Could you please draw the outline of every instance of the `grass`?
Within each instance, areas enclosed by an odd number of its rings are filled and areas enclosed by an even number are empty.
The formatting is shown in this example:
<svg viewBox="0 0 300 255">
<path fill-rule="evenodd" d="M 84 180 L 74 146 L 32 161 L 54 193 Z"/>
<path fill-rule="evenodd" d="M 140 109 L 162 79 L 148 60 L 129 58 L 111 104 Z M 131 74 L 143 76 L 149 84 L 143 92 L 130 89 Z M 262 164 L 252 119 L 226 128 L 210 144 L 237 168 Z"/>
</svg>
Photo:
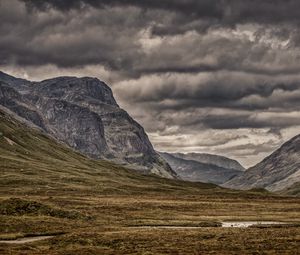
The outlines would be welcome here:
<svg viewBox="0 0 300 255">
<path fill-rule="evenodd" d="M 39 202 L 31 201 L 26 200 L 18 198 L 9 198 L 11 199 L 4 200 L 0 202 L 0 215 L 15 216 L 25 216 L 23 215 L 35 216 L 44 215 L 53 217 L 66 218 L 77 219 L 81 217 L 82 217 L 79 212 L 73 211 L 67 211 L 59 209 L 53 208 L 52 207 Z"/>
<path fill-rule="evenodd" d="M 0 244 L 0 254 L 154 254 L 299 254 L 300 230 L 300 199 L 296 197 L 288 197 L 270 193 L 264 190 L 236 191 L 221 188 L 213 184 L 193 183 L 159 178 L 155 176 L 146 176 L 108 162 L 91 160 L 61 144 L 56 142 L 38 130 L 30 129 L 6 114 L 0 112 L 0 239 L 16 239 L 22 237 L 31 236 L 63 234 L 47 240 L 18 245 Z M 221 221 L 276 221 L 289 222 L 289 225 L 280 227 L 270 226 L 266 228 L 256 227 L 244 229 L 218 227 Z M 143 228 L 143 226 L 192 226 L 201 228 L 189 229 Z"/>
<path fill-rule="evenodd" d="M 45 236 L 56 236 L 66 234 L 66 232 L 62 232 L 63 231 L 59 232 L 45 232 L 41 233 L 35 232 L 37 233 L 16 233 L 4 234 L 0 235 L 0 239 L 2 242 L 2 240 L 6 241 L 15 240 L 22 238 L 32 237 Z"/>
</svg>

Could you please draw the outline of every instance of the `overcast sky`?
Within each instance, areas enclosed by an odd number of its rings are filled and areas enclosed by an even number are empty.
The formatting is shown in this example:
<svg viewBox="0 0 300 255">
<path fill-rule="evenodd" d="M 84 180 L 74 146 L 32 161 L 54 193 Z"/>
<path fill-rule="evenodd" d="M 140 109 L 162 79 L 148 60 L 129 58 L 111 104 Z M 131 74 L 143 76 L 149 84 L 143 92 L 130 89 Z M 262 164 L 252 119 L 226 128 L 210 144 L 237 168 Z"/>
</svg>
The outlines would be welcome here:
<svg viewBox="0 0 300 255">
<path fill-rule="evenodd" d="M 291 137 L 300 133 L 300 0 L 101 0 L 0 0 L 0 70 L 22 78 L 37 80 L 64 75 L 89 76 L 97 77 L 111 86 L 118 103 L 134 117 L 146 130 L 156 150 L 174 152 L 204 152 L 224 155 L 237 159 L 246 167 L 255 164 Z"/>
</svg>

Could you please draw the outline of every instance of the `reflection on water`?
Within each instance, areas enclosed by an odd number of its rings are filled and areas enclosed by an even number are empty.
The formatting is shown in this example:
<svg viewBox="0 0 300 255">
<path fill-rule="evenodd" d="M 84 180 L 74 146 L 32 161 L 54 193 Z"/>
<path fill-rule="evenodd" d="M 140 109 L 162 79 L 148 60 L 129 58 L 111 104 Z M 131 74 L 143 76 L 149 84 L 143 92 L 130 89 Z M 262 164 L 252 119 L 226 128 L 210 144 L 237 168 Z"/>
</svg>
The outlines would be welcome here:
<svg viewBox="0 0 300 255">
<path fill-rule="evenodd" d="M 222 227 L 237 227 L 244 228 L 255 225 L 272 225 L 285 224 L 281 222 L 267 221 L 237 221 L 235 222 L 222 222 Z"/>
</svg>

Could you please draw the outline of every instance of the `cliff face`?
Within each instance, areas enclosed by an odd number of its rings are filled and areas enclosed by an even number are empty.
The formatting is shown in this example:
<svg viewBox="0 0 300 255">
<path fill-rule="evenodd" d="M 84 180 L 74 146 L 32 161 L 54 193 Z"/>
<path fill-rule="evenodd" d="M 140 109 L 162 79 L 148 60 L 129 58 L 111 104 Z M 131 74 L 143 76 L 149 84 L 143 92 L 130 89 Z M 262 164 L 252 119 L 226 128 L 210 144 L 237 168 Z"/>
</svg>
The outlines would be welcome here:
<svg viewBox="0 0 300 255">
<path fill-rule="evenodd" d="M 300 182 L 300 134 L 290 140 L 284 144 L 277 150 L 267 157 L 261 162 L 245 171 L 243 175 L 236 177 L 224 184 L 225 187 L 240 189 L 263 188 L 273 191 L 277 191 L 285 189 L 295 184 Z"/>
<path fill-rule="evenodd" d="M 230 179 L 243 173 L 244 169 L 237 161 L 221 156 L 208 154 L 194 153 L 182 154 L 184 153 L 159 153 L 170 165 L 175 172 L 183 179 L 188 181 L 199 182 L 204 182 L 218 184 L 222 184 Z"/>
<path fill-rule="evenodd" d="M 95 78 L 86 77 L 82 78 L 70 77 L 60 77 L 39 82 L 31 82 L 16 78 L 0 72 L 0 105 L 10 110 L 19 116 L 29 121 L 44 130 L 44 131 L 78 151 L 93 158 L 100 159 L 108 159 L 131 167 L 146 173 L 154 173 L 167 178 L 177 178 L 176 174 L 164 160 L 156 153 L 143 128 L 134 120 L 130 117 L 128 113 L 119 107 L 113 96 L 111 89 L 103 82 Z"/>
</svg>

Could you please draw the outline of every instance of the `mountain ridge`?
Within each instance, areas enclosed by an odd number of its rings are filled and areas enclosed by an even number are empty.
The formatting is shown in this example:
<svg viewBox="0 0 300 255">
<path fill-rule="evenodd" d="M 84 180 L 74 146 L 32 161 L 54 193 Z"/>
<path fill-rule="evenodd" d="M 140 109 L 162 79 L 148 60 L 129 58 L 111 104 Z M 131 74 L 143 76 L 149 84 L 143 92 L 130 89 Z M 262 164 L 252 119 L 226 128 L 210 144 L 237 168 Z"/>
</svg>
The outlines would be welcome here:
<svg viewBox="0 0 300 255">
<path fill-rule="evenodd" d="M 180 153 L 172 153 L 160 152 L 160 154 L 170 165 L 177 174 L 184 180 L 195 182 L 204 182 L 208 183 L 221 184 L 238 175 L 242 174 L 244 168 L 235 160 L 230 159 L 225 157 L 211 154 L 193 153 L 186 154 Z"/>
<path fill-rule="evenodd" d="M 221 167 L 243 171 L 247 170 L 237 161 L 237 160 L 226 157 L 222 155 L 213 154 L 205 153 L 200 153 L 192 152 L 190 153 L 171 153 L 171 154 L 184 159 L 189 159 L 197 161 L 203 163 L 213 164 L 217 166 Z"/>
<path fill-rule="evenodd" d="M 287 188 L 291 186 L 295 183 L 300 181 L 300 135 L 295 136 L 286 142 L 276 150 L 260 162 L 254 166 L 246 170 L 242 175 L 232 179 L 223 185 L 225 187 L 237 189 L 265 188 L 271 191 L 279 191 Z"/>
<path fill-rule="evenodd" d="M 120 108 L 113 96 L 112 91 L 108 85 L 96 78 L 86 77 L 79 78 L 70 76 L 65 76 L 48 79 L 38 82 L 32 82 L 10 76 L 2 72 L 0 75 L 0 104 L 14 113 L 38 126 L 58 140 L 63 142 L 74 149 L 92 158 L 99 159 L 109 159 L 146 173 L 155 173 L 161 176 L 169 178 L 177 178 L 176 174 L 170 167 L 155 151 L 147 135 L 142 126 L 137 123 L 126 111 Z"/>
</svg>

